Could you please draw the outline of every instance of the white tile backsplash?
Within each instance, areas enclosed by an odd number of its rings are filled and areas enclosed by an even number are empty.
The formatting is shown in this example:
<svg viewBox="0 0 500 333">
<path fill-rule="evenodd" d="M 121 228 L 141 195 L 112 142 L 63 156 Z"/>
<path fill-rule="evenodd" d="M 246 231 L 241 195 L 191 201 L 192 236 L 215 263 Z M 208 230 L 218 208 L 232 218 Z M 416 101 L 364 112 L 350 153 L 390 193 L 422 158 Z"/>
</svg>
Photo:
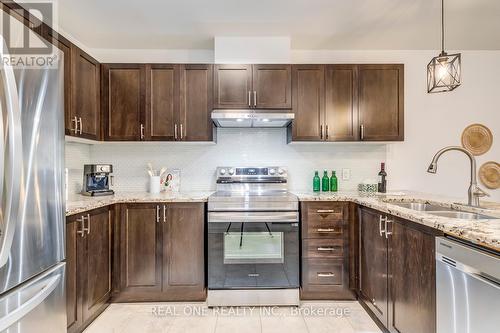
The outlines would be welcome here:
<svg viewBox="0 0 500 333">
<path fill-rule="evenodd" d="M 258 166 L 271 165 L 285 166 L 289 169 L 290 189 L 299 191 L 311 189 L 314 170 L 333 170 L 337 170 L 340 190 L 354 190 L 360 181 L 369 178 L 376 178 L 381 162 L 386 161 L 386 145 L 369 143 L 300 143 L 286 144 L 286 129 L 236 129 L 218 128 L 218 144 L 210 143 L 147 142 L 111 143 L 101 143 L 91 146 L 71 143 L 67 144 L 67 162 L 70 168 L 70 181 L 74 186 L 70 186 L 70 190 L 75 189 L 78 182 L 81 190 L 82 167 L 85 162 L 114 164 L 115 190 L 148 190 L 148 177 L 146 173 L 146 163 L 151 162 L 155 168 L 165 167 L 170 168 L 177 168 L 181 170 L 181 191 L 196 190 L 213 190 L 215 186 L 215 170 L 217 166 L 226 165 Z M 341 171 L 344 167 L 351 170 L 351 177 L 349 181 L 341 180 Z M 72 145 L 84 146 L 78 148 Z M 77 178 L 75 172 L 80 172 Z"/>
<path fill-rule="evenodd" d="M 82 186 L 83 174 L 83 170 L 84 164 L 89 163 L 91 159 L 90 154 L 90 146 L 86 144 L 76 143 L 70 142 L 66 142 L 65 149 L 65 166 L 68 170 L 68 193 L 77 193 L 81 192 Z"/>
</svg>

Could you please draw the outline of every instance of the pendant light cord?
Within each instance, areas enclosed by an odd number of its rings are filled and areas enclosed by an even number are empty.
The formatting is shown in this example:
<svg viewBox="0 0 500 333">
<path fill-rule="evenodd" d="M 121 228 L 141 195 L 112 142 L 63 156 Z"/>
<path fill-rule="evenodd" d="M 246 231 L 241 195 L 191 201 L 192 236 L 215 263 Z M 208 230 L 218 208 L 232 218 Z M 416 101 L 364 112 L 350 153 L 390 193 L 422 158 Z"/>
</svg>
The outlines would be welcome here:
<svg viewBox="0 0 500 333">
<path fill-rule="evenodd" d="M 445 50 L 444 43 L 444 9 L 444 0 L 441 0 L 441 23 L 442 27 L 441 31 L 442 35 L 442 53 L 444 53 L 444 48 Z"/>
</svg>

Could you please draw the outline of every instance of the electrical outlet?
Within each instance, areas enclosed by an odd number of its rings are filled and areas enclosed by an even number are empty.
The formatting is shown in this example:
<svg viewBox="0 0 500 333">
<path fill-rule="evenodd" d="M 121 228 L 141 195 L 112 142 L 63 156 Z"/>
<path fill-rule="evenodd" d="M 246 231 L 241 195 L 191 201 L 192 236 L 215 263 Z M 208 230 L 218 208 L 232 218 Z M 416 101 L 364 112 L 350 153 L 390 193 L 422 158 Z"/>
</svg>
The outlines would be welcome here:
<svg viewBox="0 0 500 333">
<path fill-rule="evenodd" d="M 351 176 L 351 170 L 346 168 L 345 168 L 343 169 L 342 170 L 342 180 L 349 180 Z"/>
</svg>

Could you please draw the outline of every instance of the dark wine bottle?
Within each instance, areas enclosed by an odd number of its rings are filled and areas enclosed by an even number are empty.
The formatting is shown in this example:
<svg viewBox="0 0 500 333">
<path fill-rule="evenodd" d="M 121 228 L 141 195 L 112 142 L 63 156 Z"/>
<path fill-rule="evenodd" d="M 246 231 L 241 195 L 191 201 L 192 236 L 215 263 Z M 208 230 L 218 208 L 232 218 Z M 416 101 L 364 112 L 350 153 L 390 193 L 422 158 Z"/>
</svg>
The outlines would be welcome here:
<svg viewBox="0 0 500 333">
<path fill-rule="evenodd" d="M 378 174 L 378 192 L 382 193 L 386 193 L 387 179 L 386 181 L 387 174 L 385 170 L 385 163 L 381 163 L 381 169 L 379 173 Z"/>
</svg>

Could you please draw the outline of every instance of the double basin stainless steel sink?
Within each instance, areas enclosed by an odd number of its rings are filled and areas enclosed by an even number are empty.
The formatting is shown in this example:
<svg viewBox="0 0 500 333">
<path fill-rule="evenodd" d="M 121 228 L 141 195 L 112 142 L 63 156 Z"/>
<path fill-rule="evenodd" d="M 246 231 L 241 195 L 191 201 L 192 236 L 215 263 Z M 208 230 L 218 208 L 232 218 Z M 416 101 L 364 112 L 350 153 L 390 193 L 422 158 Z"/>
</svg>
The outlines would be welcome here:
<svg viewBox="0 0 500 333">
<path fill-rule="evenodd" d="M 432 215 L 443 217 L 460 219 L 471 220 L 479 220 L 498 219 L 498 217 L 493 217 L 482 214 L 464 211 L 448 207 L 441 206 L 427 203 L 411 202 L 397 202 L 385 201 L 387 203 L 404 208 L 426 213 Z"/>
</svg>

